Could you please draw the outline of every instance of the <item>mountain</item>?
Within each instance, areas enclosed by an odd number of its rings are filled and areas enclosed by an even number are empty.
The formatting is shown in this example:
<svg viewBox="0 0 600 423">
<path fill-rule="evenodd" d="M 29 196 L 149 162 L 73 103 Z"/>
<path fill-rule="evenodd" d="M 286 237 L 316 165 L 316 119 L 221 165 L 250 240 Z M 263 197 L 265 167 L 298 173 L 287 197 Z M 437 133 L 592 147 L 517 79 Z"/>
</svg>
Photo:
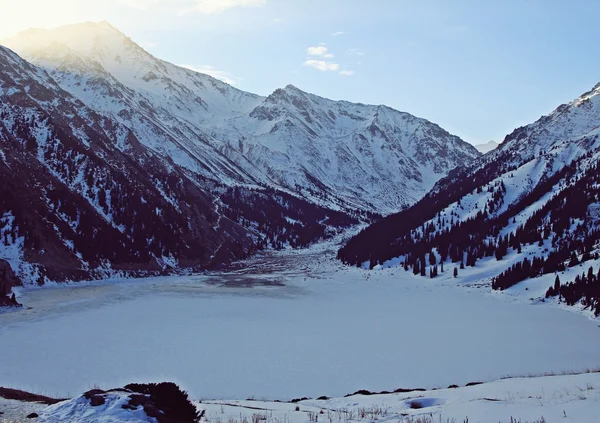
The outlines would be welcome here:
<svg viewBox="0 0 600 423">
<path fill-rule="evenodd" d="M 577 303 L 600 314 L 600 277 L 596 276 L 599 267 L 600 219 L 600 167 L 600 83 L 590 91 L 531 124 L 517 129 L 510 134 L 497 149 L 475 160 L 471 166 L 457 169 L 438 182 L 430 193 L 412 207 L 377 222 L 350 240 L 339 252 L 339 258 L 348 264 L 373 267 L 380 266 L 401 265 L 417 274 L 435 276 L 438 272 L 438 265 L 483 266 L 489 269 L 488 275 L 492 288 L 500 290 L 509 289 L 523 280 L 566 270 L 584 264 L 594 269 L 574 279 L 559 282 L 546 292 L 549 297 L 559 295 L 569 304 Z"/>
<path fill-rule="evenodd" d="M 47 281 L 81 280 L 118 275 L 148 275 L 188 268 L 202 269 L 246 257 L 259 248 L 306 245 L 339 229 L 357 223 L 352 217 L 302 200 L 285 193 L 239 187 L 232 191 L 200 173 L 194 173 L 143 144 L 132 130 L 110 117 L 96 112 L 64 90 L 42 69 L 30 64 L 5 47 L 0 48 L 0 297 L 4 297 L 11 287 L 23 282 L 43 284 Z"/>
<path fill-rule="evenodd" d="M 490 141 L 488 142 L 483 144 L 479 144 L 474 146 L 479 152 L 485 154 L 495 149 L 500 145 L 494 141 Z"/>
<path fill-rule="evenodd" d="M 107 22 L 66 26 L 55 30 L 28 30 L 5 42 L 25 58 L 4 47 L 0 51 L 0 258 L 2 296 L 13 284 L 88 279 L 119 275 L 143 275 L 219 266 L 265 248 L 303 247 L 357 223 L 364 222 L 414 203 L 442 176 L 480 156 L 474 148 L 434 124 L 384 106 L 373 106 L 328 100 L 288 86 L 266 97 L 244 92 L 211 77 L 156 59 Z"/>
<path fill-rule="evenodd" d="M 239 150 L 253 163 L 266 169 L 271 179 L 280 186 L 306 193 L 315 190 L 326 198 L 335 198 L 341 207 L 358 208 L 384 214 L 390 213 L 415 202 L 443 175 L 457 166 L 463 165 L 479 155 L 471 146 L 432 123 L 384 106 L 371 106 L 329 100 L 301 91 L 291 85 L 274 92 L 249 114 L 233 119 L 231 127 L 236 130 L 223 132 L 219 138 L 229 140 L 229 147 L 240 137 Z"/>
<path fill-rule="evenodd" d="M 372 106 L 325 99 L 288 86 L 263 97 L 241 91 L 213 78 L 155 58 L 111 25 L 103 22 L 67 26 L 52 30 L 28 30 L 3 43 L 34 64 L 46 70 L 61 87 L 96 112 L 109 117 L 127 128 L 149 149 L 191 172 L 228 187 L 247 186 L 276 189 L 332 209 L 354 213 L 362 211 L 381 215 L 392 213 L 417 201 L 442 177 L 455 167 L 467 164 L 480 155 L 473 147 L 428 121 L 382 106 Z"/>
<path fill-rule="evenodd" d="M 253 245 L 248 232 L 238 224 L 223 218 L 215 211 L 212 195 L 203 188 L 200 180 L 193 180 L 183 171 L 143 146 L 132 132 L 118 123 L 97 114 L 63 90 L 42 70 L 31 65 L 6 48 L 0 47 L 0 231 L 3 240 L 0 255 L 21 276 L 42 283 L 47 278 L 53 280 L 79 279 L 101 270 L 161 270 L 168 267 L 206 265 L 212 260 L 244 257 Z"/>
</svg>

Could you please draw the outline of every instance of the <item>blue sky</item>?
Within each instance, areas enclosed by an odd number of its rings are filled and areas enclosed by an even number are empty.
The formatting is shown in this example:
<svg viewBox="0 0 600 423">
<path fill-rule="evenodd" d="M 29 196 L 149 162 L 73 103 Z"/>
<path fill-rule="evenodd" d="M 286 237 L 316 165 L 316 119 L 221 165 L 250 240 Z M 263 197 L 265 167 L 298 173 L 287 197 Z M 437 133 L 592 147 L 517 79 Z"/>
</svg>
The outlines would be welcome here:
<svg viewBox="0 0 600 423">
<path fill-rule="evenodd" d="M 207 71 L 234 83 L 239 88 L 265 95 L 288 84 L 328 98 L 387 105 L 428 119 L 472 143 L 500 140 L 515 127 L 529 123 L 589 89 L 600 80 L 600 58 L 595 51 L 600 39 L 597 23 L 600 12 L 600 1 L 510 0 L 501 1 L 473 0 L 186 0 L 105 0 L 101 2 L 82 0 L 19 0 L 0 0 L 2 10 L 11 12 L 0 17 L 0 38 L 28 27 L 49 27 L 89 20 L 107 20 L 155 55 L 171 62 Z"/>
</svg>

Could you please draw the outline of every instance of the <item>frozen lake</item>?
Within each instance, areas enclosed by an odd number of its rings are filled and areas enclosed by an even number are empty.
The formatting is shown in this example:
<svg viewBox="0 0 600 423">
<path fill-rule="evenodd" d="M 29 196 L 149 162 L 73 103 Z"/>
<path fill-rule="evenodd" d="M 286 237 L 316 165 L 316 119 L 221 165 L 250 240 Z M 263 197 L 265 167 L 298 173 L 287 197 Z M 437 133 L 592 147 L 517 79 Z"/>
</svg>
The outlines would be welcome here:
<svg viewBox="0 0 600 423">
<path fill-rule="evenodd" d="M 158 278 L 143 280 L 74 285 L 22 291 L 20 298 L 30 309 L 0 315 L 0 385 L 64 396 L 77 394 L 96 385 L 109 389 L 134 381 L 168 380 L 178 382 L 196 398 L 257 398 L 284 399 L 305 396 L 340 396 L 360 389 L 385 390 L 420 387 L 429 388 L 496 379 L 508 375 L 581 370 L 600 366 L 600 331 L 598 321 L 553 307 L 505 301 L 483 289 L 469 289 L 413 276 L 398 269 L 373 272 L 342 268 L 324 252 L 282 255 L 271 267 L 268 260 L 254 262 L 253 270 L 244 274 Z"/>
</svg>

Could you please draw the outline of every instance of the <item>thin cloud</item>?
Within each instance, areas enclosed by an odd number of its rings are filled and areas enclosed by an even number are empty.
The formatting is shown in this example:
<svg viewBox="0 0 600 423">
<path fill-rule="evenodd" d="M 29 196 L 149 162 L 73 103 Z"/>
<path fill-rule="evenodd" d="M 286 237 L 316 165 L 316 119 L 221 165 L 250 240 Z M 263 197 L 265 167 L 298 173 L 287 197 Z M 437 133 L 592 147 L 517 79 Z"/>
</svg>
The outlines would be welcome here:
<svg viewBox="0 0 600 423">
<path fill-rule="evenodd" d="M 347 51 L 347 55 L 352 56 L 364 56 L 365 54 L 362 50 L 354 48 L 352 48 Z"/>
<path fill-rule="evenodd" d="M 343 31 L 337 31 L 339 32 L 335 32 L 330 35 L 334 36 L 341 36 L 347 34 Z"/>
<path fill-rule="evenodd" d="M 312 47 L 307 48 L 307 54 L 310 56 L 322 56 L 324 57 L 331 54 L 326 46 L 322 45 L 318 46 Z"/>
<path fill-rule="evenodd" d="M 284 22 L 284 18 L 278 17 L 276 18 L 272 18 L 270 22 L 273 24 L 278 24 Z"/>
<path fill-rule="evenodd" d="M 231 85 L 236 85 L 241 82 L 242 79 L 238 77 L 227 71 L 221 70 L 213 66 L 209 65 L 201 65 L 197 66 L 191 65 L 179 65 L 182 67 L 193 71 L 211 76 L 224 82 Z"/>
<path fill-rule="evenodd" d="M 232 8 L 239 7 L 260 7 L 266 4 L 268 0 L 119 0 L 120 2 L 137 9 L 145 11 L 162 10 L 174 10 L 180 14 L 185 14 L 195 12 L 203 14 L 213 14 L 220 13 Z"/>
<path fill-rule="evenodd" d="M 345 76 L 351 76 L 355 74 L 355 71 L 351 70 L 343 70 L 339 72 L 340 75 Z"/>
<path fill-rule="evenodd" d="M 334 71 L 334 72 L 339 70 L 340 66 L 339 64 L 322 60 L 309 59 L 304 62 L 304 65 L 310 67 L 317 69 L 317 70 L 325 72 Z"/>
</svg>

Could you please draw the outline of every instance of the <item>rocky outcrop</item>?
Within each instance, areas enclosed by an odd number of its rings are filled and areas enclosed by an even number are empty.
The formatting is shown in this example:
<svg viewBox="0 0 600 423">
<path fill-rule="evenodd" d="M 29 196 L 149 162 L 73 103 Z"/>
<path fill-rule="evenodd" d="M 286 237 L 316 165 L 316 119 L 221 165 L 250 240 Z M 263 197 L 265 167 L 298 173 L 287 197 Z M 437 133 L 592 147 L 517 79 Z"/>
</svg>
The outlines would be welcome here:
<svg viewBox="0 0 600 423">
<path fill-rule="evenodd" d="M 7 261 L 0 259 L 0 307 L 19 307 L 22 305 L 17 302 L 15 294 L 11 292 L 13 287 L 22 285 L 21 281 L 12 269 Z"/>
</svg>

